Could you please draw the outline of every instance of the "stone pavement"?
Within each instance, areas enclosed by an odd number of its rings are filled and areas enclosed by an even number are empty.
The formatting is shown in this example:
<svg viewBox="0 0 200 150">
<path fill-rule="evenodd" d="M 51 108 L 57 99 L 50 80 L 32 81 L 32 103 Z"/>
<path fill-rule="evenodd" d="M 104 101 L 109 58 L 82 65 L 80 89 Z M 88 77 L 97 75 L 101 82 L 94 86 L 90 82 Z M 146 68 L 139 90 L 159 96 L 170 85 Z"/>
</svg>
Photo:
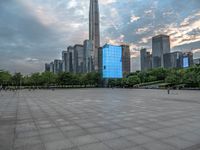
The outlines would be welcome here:
<svg viewBox="0 0 200 150">
<path fill-rule="evenodd" d="M 172 91 L 172 95 L 167 95 L 167 91 L 157 90 L 114 89 L 73 89 L 68 90 L 41 90 L 31 91 L 25 90 L 18 92 L 0 92 L 0 150 L 200 150 L 200 91 Z"/>
</svg>

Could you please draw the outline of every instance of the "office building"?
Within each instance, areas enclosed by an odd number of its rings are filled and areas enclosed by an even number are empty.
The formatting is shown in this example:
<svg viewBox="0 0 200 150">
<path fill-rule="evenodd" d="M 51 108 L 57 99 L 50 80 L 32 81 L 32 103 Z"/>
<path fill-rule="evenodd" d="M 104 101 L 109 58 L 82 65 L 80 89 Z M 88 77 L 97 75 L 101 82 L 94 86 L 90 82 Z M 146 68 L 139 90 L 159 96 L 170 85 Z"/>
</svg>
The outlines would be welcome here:
<svg viewBox="0 0 200 150">
<path fill-rule="evenodd" d="M 54 62 L 51 62 L 50 65 L 50 72 L 54 73 Z"/>
<path fill-rule="evenodd" d="M 183 53 L 181 52 L 177 52 L 179 51 L 171 53 L 164 54 L 164 68 L 182 68 L 183 60 Z"/>
<path fill-rule="evenodd" d="M 55 61 L 54 59 L 54 73 L 57 74 L 61 72 L 62 72 L 62 60 L 60 60 L 56 59 Z"/>
<path fill-rule="evenodd" d="M 84 73 L 84 63 L 85 65 L 84 59 L 85 61 L 84 56 L 84 50 L 83 45 L 80 45 L 78 44 L 74 46 L 75 58 L 75 67 L 76 65 L 75 69 L 75 73 Z"/>
<path fill-rule="evenodd" d="M 164 67 L 164 54 L 169 53 L 170 53 L 170 37 L 166 35 L 159 35 L 152 38 L 152 66 L 153 68 Z"/>
<path fill-rule="evenodd" d="M 68 55 L 69 59 L 68 58 L 69 67 L 69 72 L 74 73 L 75 73 L 76 69 L 74 68 L 76 68 L 75 57 L 74 47 L 70 46 L 67 48 L 68 53 L 69 57 Z"/>
<path fill-rule="evenodd" d="M 90 0 L 90 4 L 89 17 L 89 40 L 93 41 L 94 57 L 93 55 L 94 59 L 94 65 L 95 71 L 98 71 L 98 49 L 100 46 L 100 31 L 99 14 L 99 7 L 98 0 Z"/>
<path fill-rule="evenodd" d="M 131 64 L 130 60 L 130 56 L 131 58 L 130 53 L 130 47 L 127 45 L 121 45 L 122 49 L 122 68 L 123 74 L 129 74 L 130 72 L 131 65 L 130 62 Z"/>
<path fill-rule="evenodd" d="M 140 53 L 141 67 L 141 71 L 146 71 L 152 68 L 152 56 L 149 51 L 148 53 L 147 50 L 148 49 L 141 49 Z"/>
<path fill-rule="evenodd" d="M 195 65 L 200 65 L 200 58 L 196 58 L 198 59 L 194 59 L 193 61 Z"/>
<path fill-rule="evenodd" d="M 45 66 L 45 72 L 50 72 L 50 64 L 46 63 Z"/>
<path fill-rule="evenodd" d="M 62 51 L 62 62 L 63 60 L 62 71 L 65 72 L 69 72 L 69 52 L 67 51 Z"/>
<path fill-rule="evenodd" d="M 99 59 L 102 59 L 98 62 L 102 64 L 99 64 L 99 68 L 101 68 L 100 72 L 102 73 L 102 77 L 105 79 L 114 79 L 121 78 L 123 77 L 122 62 L 122 48 L 121 46 L 117 46 L 111 45 L 106 44 L 102 49 L 100 47 L 99 50 Z"/>
<path fill-rule="evenodd" d="M 94 71 L 94 55 L 93 42 L 90 40 L 85 40 L 84 43 L 84 72 L 87 73 Z"/>
<path fill-rule="evenodd" d="M 193 62 L 193 53 L 191 52 L 187 52 L 183 53 L 183 62 L 182 67 L 185 68 L 191 67 L 194 63 Z"/>
</svg>

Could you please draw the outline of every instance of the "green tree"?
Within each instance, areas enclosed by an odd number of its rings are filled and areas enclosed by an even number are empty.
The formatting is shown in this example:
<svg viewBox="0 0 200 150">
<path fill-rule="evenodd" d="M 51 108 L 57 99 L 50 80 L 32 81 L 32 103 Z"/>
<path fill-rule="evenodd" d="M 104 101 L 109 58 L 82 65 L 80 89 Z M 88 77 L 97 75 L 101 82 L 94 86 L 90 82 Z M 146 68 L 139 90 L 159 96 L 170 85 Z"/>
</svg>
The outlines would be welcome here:
<svg viewBox="0 0 200 150">
<path fill-rule="evenodd" d="M 20 73 L 15 73 L 12 77 L 12 82 L 15 86 L 19 86 L 22 85 L 23 79 L 23 75 Z"/>
<path fill-rule="evenodd" d="M 30 78 L 32 85 L 37 86 L 41 85 L 42 83 L 41 77 L 40 73 L 33 73 Z"/>
<path fill-rule="evenodd" d="M 12 75 L 8 72 L 6 71 L 0 71 L 0 85 L 7 85 L 11 84 Z"/>
<path fill-rule="evenodd" d="M 135 75 L 133 76 L 129 76 L 128 79 L 128 83 L 129 87 L 132 87 L 137 84 L 141 83 L 141 81 L 139 77 Z"/>
<path fill-rule="evenodd" d="M 48 85 L 46 86 L 53 85 L 56 83 L 57 75 L 53 74 L 55 73 L 49 72 L 43 72 L 41 75 L 41 80 L 43 81 L 41 81 L 43 85 Z"/>
</svg>

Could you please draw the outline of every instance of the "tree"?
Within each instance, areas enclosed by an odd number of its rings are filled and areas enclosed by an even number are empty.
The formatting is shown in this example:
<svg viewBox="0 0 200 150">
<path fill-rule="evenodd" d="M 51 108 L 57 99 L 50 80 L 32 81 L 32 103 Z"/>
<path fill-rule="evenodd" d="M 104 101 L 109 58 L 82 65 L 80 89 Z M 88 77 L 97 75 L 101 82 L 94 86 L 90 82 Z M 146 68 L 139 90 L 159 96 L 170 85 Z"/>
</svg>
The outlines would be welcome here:
<svg viewBox="0 0 200 150">
<path fill-rule="evenodd" d="M 15 73 L 12 77 L 12 81 L 15 86 L 19 86 L 23 83 L 22 82 L 23 77 L 21 73 Z"/>
<path fill-rule="evenodd" d="M 54 73 L 50 72 L 43 72 L 41 75 L 41 81 L 43 85 L 47 85 L 48 86 L 52 84 L 55 84 L 56 82 L 57 77 Z"/>
<path fill-rule="evenodd" d="M 11 83 L 12 76 L 9 72 L 5 71 L 0 71 L 0 85 L 7 85 Z"/>
<path fill-rule="evenodd" d="M 128 83 L 129 87 L 132 87 L 137 84 L 141 83 L 141 81 L 139 77 L 135 75 L 133 76 L 129 76 L 128 79 Z"/>
<path fill-rule="evenodd" d="M 41 77 L 40 73 L 33 73 L 30 78 L 32 85 L 37 86 L 41 85 L 42 84 Z"/>
<path fill-rule="evenodd" d="M 198 81 L 198 76 L 193 70 L 192 72 L 188 71 L 187 71 L 183 78 L 183 83 L 186 84 L 187 87 L 198 87 L 199 86 Z"/>
</svg>

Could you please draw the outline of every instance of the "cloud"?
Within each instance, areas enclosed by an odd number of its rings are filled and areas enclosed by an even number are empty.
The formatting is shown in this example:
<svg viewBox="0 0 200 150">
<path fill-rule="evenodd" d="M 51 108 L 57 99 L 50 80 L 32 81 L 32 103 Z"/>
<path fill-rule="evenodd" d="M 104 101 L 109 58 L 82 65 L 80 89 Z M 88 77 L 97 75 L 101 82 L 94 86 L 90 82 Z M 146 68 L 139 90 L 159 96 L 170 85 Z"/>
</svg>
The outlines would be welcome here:
<svg viewBox="0 0 200 150">
<path fill-rule="evenodd" d="M 132 23 L 139 20 L 141 18 L 138 16 L 132 15 L 130 19 L 131 24 Z"/>
<path fill-rule="evenodd" d="M 105 5 L 112 4 L 116 2 L 116 0 L 100 0 L 100 4 Z"/>
</svg>

